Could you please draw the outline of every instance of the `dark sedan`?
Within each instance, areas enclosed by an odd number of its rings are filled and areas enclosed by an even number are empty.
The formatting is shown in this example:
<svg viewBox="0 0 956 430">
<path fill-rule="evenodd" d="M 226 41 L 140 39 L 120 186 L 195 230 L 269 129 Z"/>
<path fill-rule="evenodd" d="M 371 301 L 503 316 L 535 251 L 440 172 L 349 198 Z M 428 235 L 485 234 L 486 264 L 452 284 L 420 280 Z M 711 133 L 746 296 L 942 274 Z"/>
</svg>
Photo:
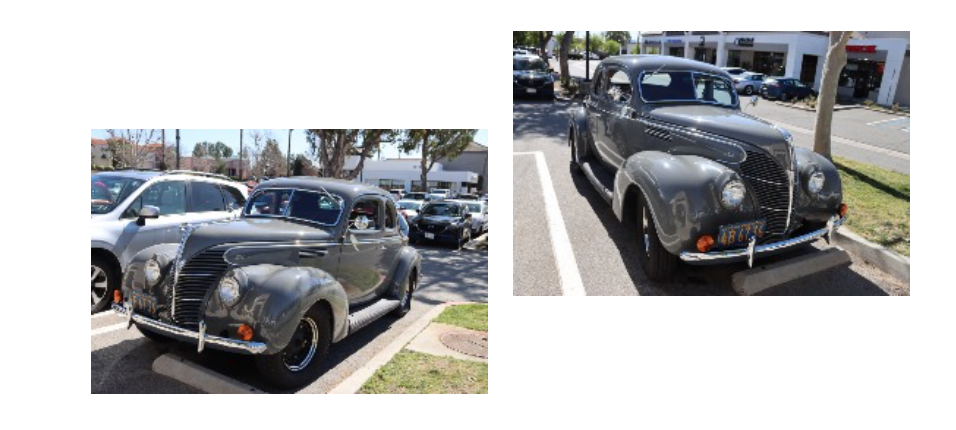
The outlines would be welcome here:
<svg viewBox="0 0 956 430">
<path fill-rule="evenodd" d="M 767 99 L 778 99 L 782 101 L 787 101 L 793 99 L 803 99 L 811 96 L 816 97 L 818 93 L 811 87 L 796 79 L 788 78 L 770 78 L 765 80 L 761 88 L 761 95 Z"/>
<path fill-rule="evenodd" d="M 554 94 L 554 78 L 548 64 L 541 58 L 537 56 L 513 56 L 513 96 L 540 96 L 549 98 L 553 98 Z"/>
<path fill-rule="evenodd" d="M 465 204 L 454 202 L 432 203 L 424 206 L 419 215 L 410 221 L 410 242 L 415 243 L 422 241 L 429 241 L 452 244 L 459 248 L 471 240 L 471 216 Z"/>
</svg>

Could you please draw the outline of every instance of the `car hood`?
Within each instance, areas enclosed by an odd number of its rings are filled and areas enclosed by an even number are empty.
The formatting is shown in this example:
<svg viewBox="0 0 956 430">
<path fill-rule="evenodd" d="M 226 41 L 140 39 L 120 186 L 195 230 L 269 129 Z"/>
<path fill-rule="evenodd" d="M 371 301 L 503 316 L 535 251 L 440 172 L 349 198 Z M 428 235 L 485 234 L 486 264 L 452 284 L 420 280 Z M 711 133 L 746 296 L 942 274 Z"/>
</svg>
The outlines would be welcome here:
<svg viewBox="0 0 956 430">
<path fill-rule="evenodd" d="M 457 217 L 439 216 L 423 216 L 422 216 L 419 221 L 427 225 L 443 225 L 456 223 L 461 221 L 461 218 Z"/>
<path fill-rule="evenodd" d="M 542 71 L 513 71 L 513 77 L 534 78 L 547 77 L 551 75 L 550 72 Z"/>
<path fill-rule="evenodd" d="M 721 136 L 752 145 L 767 151 L 783 165 L 788 165 L 790 157 L 790 145 L 780 130 L 770 123 L 739 111 L 721 107 L 701 105 L 656 106 L 646 112 L 651 119 L 684 127 L 707 133 Z"/>
<path fill-rule="evenodd" d="M 217 245 L 237 243 L 264 242 L 271 243 L 304 242 L 329 241 L 334 240 L 334 233 L 330 229 L 279 219 L 255 218 L 244 218 L 238 220 L 202 225 L 195 228 L 189 236 L 184 253 L 187 259 L 201 251 Z"/>
</svg>

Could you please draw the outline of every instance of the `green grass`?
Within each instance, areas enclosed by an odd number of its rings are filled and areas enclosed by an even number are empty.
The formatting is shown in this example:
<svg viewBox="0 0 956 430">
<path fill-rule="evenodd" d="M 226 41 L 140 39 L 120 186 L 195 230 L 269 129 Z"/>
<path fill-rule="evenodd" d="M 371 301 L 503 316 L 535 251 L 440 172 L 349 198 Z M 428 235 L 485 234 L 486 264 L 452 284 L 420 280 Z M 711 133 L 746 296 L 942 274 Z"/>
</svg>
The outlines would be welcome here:
<svg viewBox="0 0 956 430">
<path fill-rule="evenodd" d="M 488 394 L 488 364 L 452 359 L 413 352 L 405 350 L 398 354 L 390 363 L 378 370 L 359 392 L 363 394 Z"/>
<path fill-rule="evenodd" d="M 897 173 L 866 164 L 836 157 L 834 161 L 840 172 L 844 194 L 844 201 L 849 207 L 849 216 L 846 227 L 870 241 L 884 246 L 904 256 L 910 256 L 910 175 Z"/>
<path fill-rule="evenodd" d="M 476 331 L 488 332 L 488 305 L 477 305 L 463 305 L 448 307 L 434 322 L 463 328 Z"/>
</svg>

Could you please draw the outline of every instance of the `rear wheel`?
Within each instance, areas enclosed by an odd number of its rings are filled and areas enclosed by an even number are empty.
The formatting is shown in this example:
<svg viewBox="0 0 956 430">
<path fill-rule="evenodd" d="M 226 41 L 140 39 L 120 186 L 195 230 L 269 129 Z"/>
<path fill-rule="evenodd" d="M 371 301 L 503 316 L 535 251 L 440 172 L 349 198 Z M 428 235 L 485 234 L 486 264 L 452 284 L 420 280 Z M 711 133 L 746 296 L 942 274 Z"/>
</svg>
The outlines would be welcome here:
<svg viewBox="0 0 956 430">
<path fill-rule="evenodd" d="M 752 86 L 747 86 L 745 89 L 745 94 L 748 95 L 752 95 L 754 91 Z"/>
<path fill-rule="evenodd" d="M 332 326 L 331 316 L 326 308 L 322 304 L 317 304 L 301 319 L 291 339 L 285 349 L 274 355 L 256 356 L 256 364 L 263 377 L 278 387 L 288 389 L 301 387 L 317 379 L 320 374 L 321 367 L 327 356 L 331 344 Z"/>
<path fill-rule="evenodd" d="M 391 315 L 396 318 L 403 318 L 411 309 L 414 287 L 414 283 L 410 274 L 410 278 L 405 280 L 402 286 L 402 294 L 400 307 L 393 311 Z"/>
<path fill-rule="evenodd" d="M 638 234 L 639 260 L 648 279 L 658 282 L 665 281 L 672 277 L 678 265 L 678 257 L 667 251 L 661 243 L 652 214 L 644 198 L 640 196 L 638 211 L 638 224 L 639 230 Z"/>
<path fill-rule="evenodd" d="M 112 296 L 118 280 L 117 271 L 109 261 L 100 256 L 92 256 L 91 261 L 91 314 L 95 314 L 104 310 L 110 305 Z"/>
<path fill-rule="evenodd" d="M 578 150 L 577 146 L 579 143 L 576 137 L 576 133 L 574 129 L 571 129 L 570 143 L 572 154 L 572 158 L 571 165 L 574 172 L 578 173 L 582 172 L 580 164 L 580 160 L 578 154 Z"/>
</svg>

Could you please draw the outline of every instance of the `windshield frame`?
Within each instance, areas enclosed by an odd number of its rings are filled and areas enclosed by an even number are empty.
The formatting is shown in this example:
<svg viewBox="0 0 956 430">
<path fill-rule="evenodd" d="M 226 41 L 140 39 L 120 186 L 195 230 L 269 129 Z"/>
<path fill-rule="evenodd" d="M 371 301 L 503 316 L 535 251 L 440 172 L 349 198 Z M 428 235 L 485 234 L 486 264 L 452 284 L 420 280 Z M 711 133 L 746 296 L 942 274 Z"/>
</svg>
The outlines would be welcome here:
<svg viewBox="0 0 956 430">
<path fill-rule="evenodd" d="M 248 198 L 242 213 L 243 218 L 287 219 L 327 227 L 337 227 L 340 223 L 345 210 L 345 200 L 341 195 L 313 190 L 293 188 L 265 188 L 257 191 Z M 340 206 L 338 215 L 334 224 L 328 224 L 313 220 L 288 216 L 296 192 L 303 192 L 317 194 L 321 196 L 331 196 L 337 200 Z M 291 191 L 289 198 L 289 203 L 286 207 L 282 215 L 252 214 L 248 213 L 252 206 L 253 201 L 262 194 L 275 191 Z"/>
<path fill-rule="evenodd" d="M 740 102 L 739 94 L 737 94 L 735 83 L 723 76 L 716 74 L 690 70 L 662 70 L 651 71 L 645 70 L 640 72 L 637 81 L 638 94 L 643 103 L 648 104 L 661 104 L 676 103 L 689 104 L 710 105 L 729 108 L 739 108 Z M 718 79 L 723 80 L 730 90 L 734 100 L 734 104 L 728 104 L 706 101 L 696 98 L 697 89 L 694 87 L 695 100 L 684 99 L 648 101 L 643 95 L 643 79 L 646 74 L 656 74 L 658 73 L 691 73 L 692 80 L 696 81 L 698 75 L 706 76 Z"/>
</svg>

